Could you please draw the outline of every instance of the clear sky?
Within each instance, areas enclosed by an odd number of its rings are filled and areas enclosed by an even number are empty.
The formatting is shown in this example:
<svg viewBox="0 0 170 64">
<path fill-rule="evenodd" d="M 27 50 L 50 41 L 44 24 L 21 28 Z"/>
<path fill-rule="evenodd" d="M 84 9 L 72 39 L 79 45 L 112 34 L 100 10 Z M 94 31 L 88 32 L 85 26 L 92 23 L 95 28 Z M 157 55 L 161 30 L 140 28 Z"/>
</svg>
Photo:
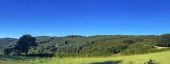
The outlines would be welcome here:
<svg viewBox="0 0 170 64">
<path fill-rule="evenodd" d="M 18 37 L 24 34 L 31 34 L 35 36 L 42 35 L 58 36 L 62 36 L 74 34 L 81 35 L 97 35 L 101 34 L 101 35 L 105 34 L 106 35 L 111 34 L 109 35 L 120 34 L 128 34 L 133 35 L 139 34 L 143 35 L 152 34 L 156 34 L 170 33 L 170 0 L 0 0 L 0 37 Z"/>
</svg>

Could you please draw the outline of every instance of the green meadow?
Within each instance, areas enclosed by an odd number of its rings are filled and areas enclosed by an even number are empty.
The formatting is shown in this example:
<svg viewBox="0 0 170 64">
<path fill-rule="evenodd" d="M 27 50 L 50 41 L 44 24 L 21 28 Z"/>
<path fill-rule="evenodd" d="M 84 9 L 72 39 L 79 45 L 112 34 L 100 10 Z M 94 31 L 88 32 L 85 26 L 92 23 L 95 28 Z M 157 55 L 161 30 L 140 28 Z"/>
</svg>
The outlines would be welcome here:
<svg viewBox="0 0 170 64">
<path fill-rule="evenodd" d="M 151 53 L 138 55 L 122 56 L 118 56 L 102 57 L 65 57 L 61 58 L 57 57 L 49 58 L 35 58 L 19 57 L 1 57 L 0 62 L 0 64 L 143 64 L 150 60 L 151 59 L 156 61 L 157 63 L 162 64 L 170 64 L 169 60 L 170 58 L 170 52 L 169 50 L 167 51 L 159 52 L 155 53 Z"/>
<path fill-rule="evenodd" d="M 161 64 L 170 64 L 170 54 L 169 56 L 170 52 L 170 51 L 163 51 L 165 52 L 153 53 L 148 54 L 136 55 L 126 56 L 122 56 L 114 57 L 116 56 L 106 57 L 101 57 L 97 58 L 97 57 L 81 58 L 53 58 L 49 64 L 143 64 L 151 59 L 156 61 L 157 62 Z"/>
</svg>

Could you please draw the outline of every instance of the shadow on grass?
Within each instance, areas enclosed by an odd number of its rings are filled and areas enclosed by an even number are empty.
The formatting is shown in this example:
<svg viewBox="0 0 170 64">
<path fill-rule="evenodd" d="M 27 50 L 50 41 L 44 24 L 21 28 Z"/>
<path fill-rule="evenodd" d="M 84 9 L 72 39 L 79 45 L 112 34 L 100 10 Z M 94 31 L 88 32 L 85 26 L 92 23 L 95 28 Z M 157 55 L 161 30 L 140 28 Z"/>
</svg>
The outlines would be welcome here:
<svg viewBox="0 0 170 64">
<path fill-rule="evenodd" d="M 36 57 L 47 58 L 54 57 L 56 55 L 54 54 L 29 54 L 28 57 Z"/>
<path fill-rule="evenodd" d="M 32 58 L 30 57 L 18 56 L 10 56 L 4 55 L 0 55 L 0 60 L 8 61 L 13 60 L 23 60 L 27 61 L 28 60 Z"/>
<path fill-rule="evenodd" d="M 120 64 L 122 62 L 120 61 L 106 61 L 104 62 L 99 62 L 89 63 L 92 64 Z"/>
</svg>

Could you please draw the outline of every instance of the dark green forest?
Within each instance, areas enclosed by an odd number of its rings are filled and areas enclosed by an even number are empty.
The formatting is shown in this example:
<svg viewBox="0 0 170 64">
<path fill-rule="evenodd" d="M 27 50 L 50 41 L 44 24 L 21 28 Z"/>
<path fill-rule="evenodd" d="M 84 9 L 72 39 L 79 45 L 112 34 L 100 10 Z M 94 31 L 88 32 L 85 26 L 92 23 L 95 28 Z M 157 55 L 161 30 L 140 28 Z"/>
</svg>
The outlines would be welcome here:
<svg viewBox="0 0 170 64">
<path fill-rule="evenodd" d="M 153 46 L 169 47 L 170 45 L 170 34 L 164 34 L 162 35 L 103 35 L 87 36 L 75 35 L 71 35 L 63 37 L 58 37 L 42 36 L 38 36 L 34 37 L 30 35 L 24 35 L 19 38 L 20 39 L 12 38 L 0 38 L 0 54 L 3 55 L 15 55 L 34 56 L 38 56 L 42 57 L 51 56 L 59 56 L 63 57 L 68 56 L 106 56 L 120 54 L 130 54 L 147 53 L 155 51 L 157 51 L 157 49 Z"/>
</svg>

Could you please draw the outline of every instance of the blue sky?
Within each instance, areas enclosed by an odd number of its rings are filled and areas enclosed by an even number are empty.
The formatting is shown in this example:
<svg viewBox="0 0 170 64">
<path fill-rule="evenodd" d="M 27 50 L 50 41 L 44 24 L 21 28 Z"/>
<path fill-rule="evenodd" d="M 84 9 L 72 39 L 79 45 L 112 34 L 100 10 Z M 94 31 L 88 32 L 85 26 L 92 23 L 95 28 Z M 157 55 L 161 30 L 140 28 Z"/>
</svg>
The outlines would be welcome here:
<svg viewBox="0 0 170 64">
<path fill-rule="evenodd" d="M 139 34 L 143 35 L 152 34 L 158 35 L 156 34 L 170 33 L 170 5 L 170 1 L 168 0 L 0 0 L 0 37 L 18 37 L 24 34 L 31 34 L 35 36 L 42 35 L 58 36 L 62 36 L 74 34 L 81 35 L 97 35 L 102 34 L 100 35 L 106 34 L 104 35 L 113 34 L 111 35 L 118 34 L 126 34 L 135 35 Z"/>
</svg>

